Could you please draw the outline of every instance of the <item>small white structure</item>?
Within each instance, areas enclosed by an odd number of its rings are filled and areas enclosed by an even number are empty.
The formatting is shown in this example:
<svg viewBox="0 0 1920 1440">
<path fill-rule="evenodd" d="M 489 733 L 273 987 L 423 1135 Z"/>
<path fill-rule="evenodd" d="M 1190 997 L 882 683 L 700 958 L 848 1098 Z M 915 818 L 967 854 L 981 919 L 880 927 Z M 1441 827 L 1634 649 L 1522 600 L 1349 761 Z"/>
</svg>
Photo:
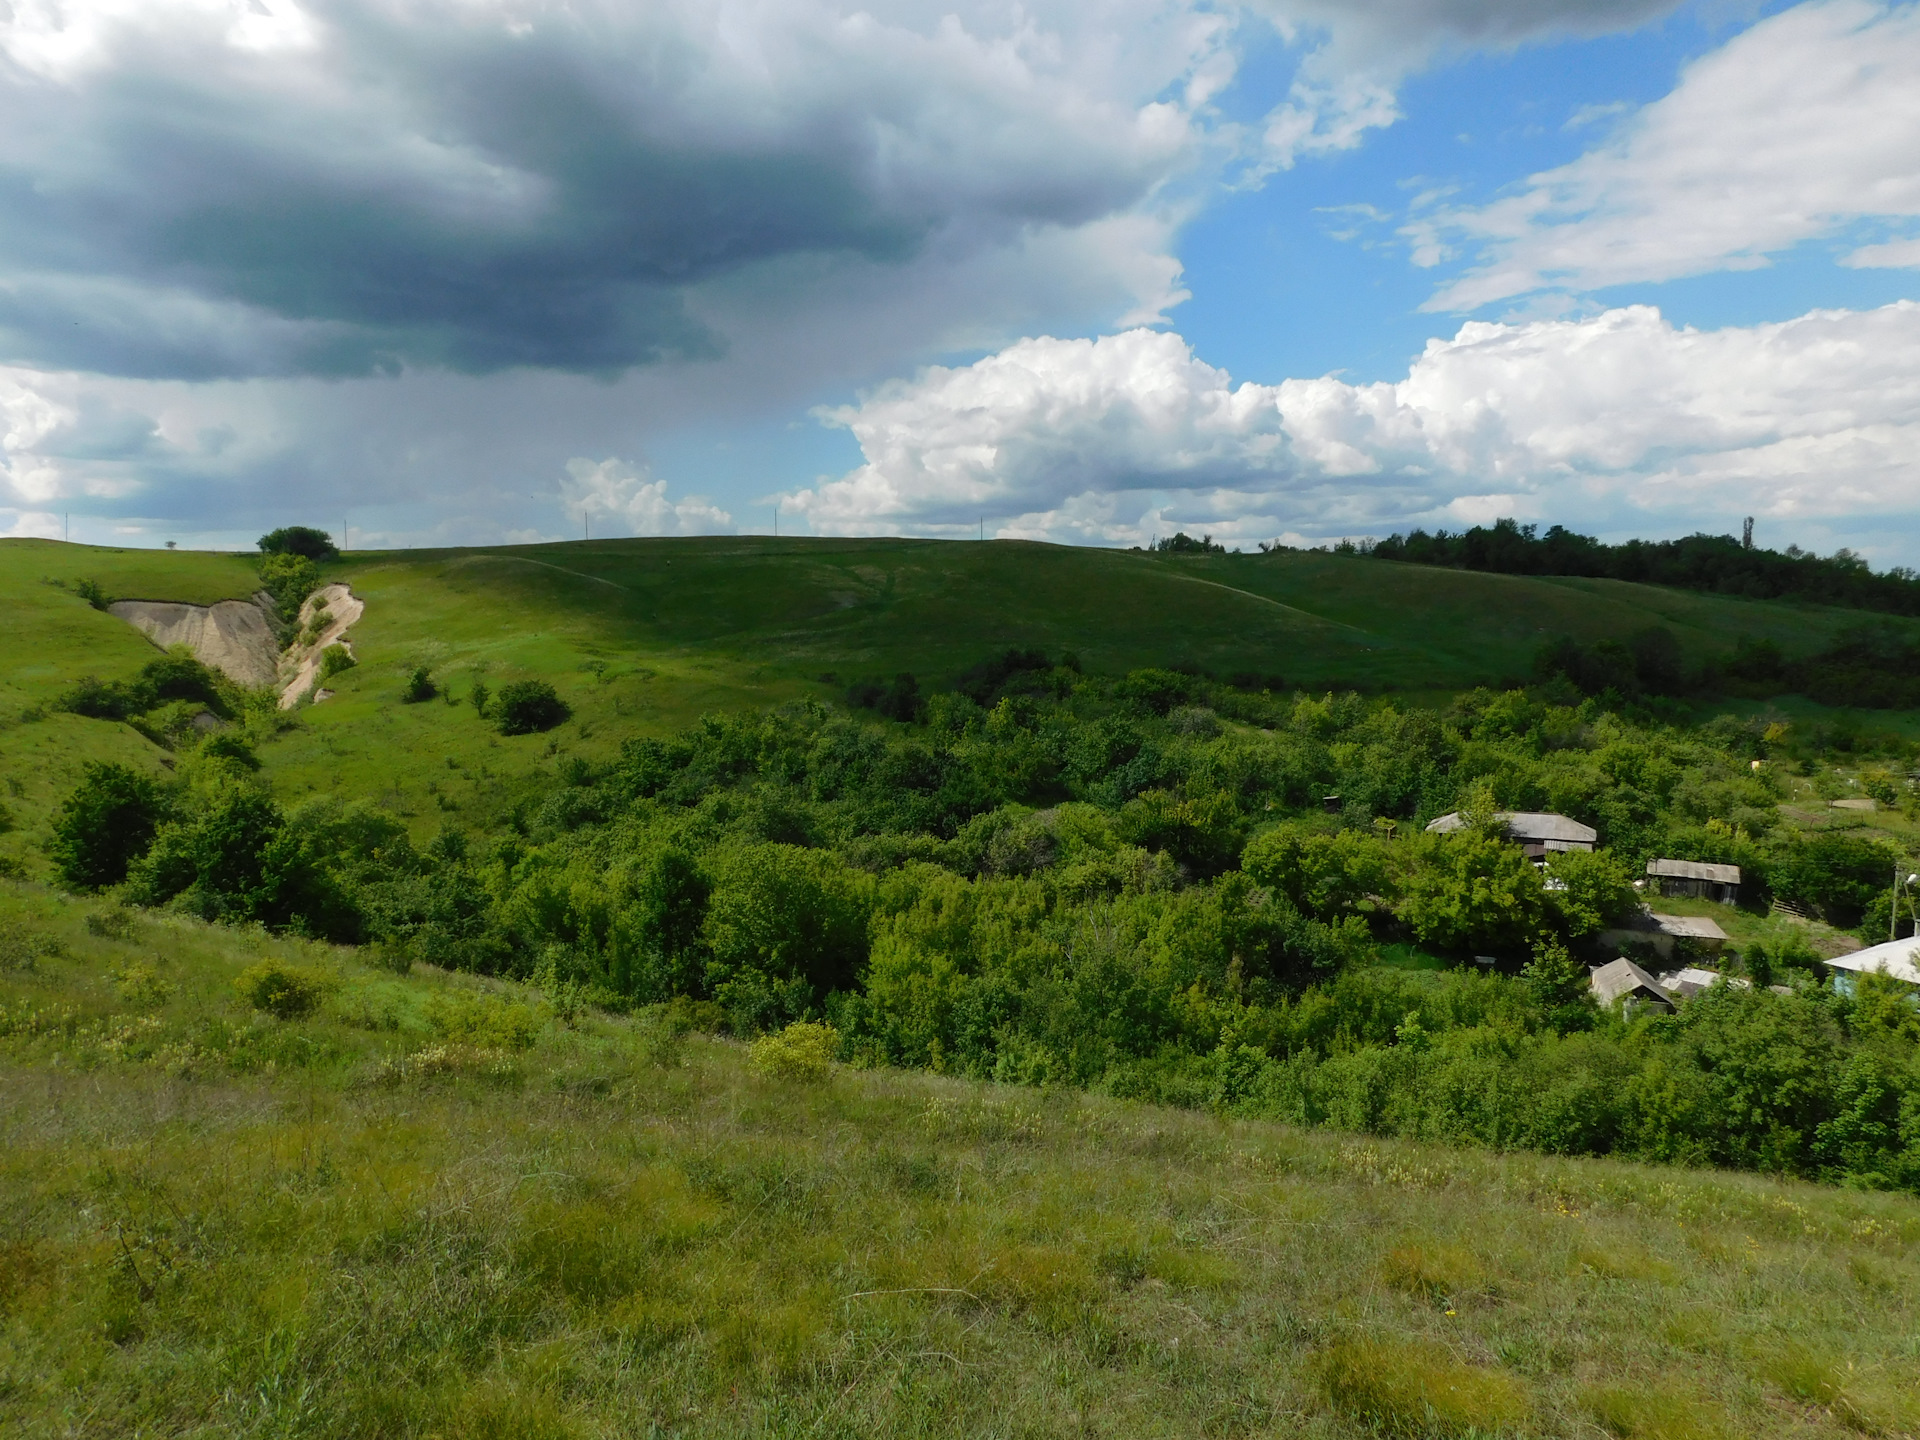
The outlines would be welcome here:
<svg viewBox="0 0 1920 1440">
<path fill-rule="evenodd" d="M 1530 858 L 1541 859 L 1549 852 L 1578 850 L 1591 852 L 1597 844 L 1597 830 L 1563 815 L 1539 812 L 1497 812 L 1493 818 L 1504 823 L 1510 837 L 1521 844 Z M 1451 812 L 1433 821 L 1425 828 L 1430 833 L 1448 834 L 1458 832 L 1467 826 L 1461 812 Z"/>
<path fill-rule="evenodd" d="M 1595 998 L 1603 1008 L 1618 1003 L 1629 1005 L 1652 1004 L 1670 1011 L 1675 1008 L 1674 999 L 1654 977 L 1628 959 L 1621 958 L 1590 970 L 1590 985 Z"/>
<path fill-rule="evenodd" d="M 1686 967 L 1658 976 L 1661 987 L 1680 1000 L 1687 1000 L 1722 980 L 1732 988 L 1750 989 L 1750 982 L 1744 978 L 1723 976 L 1720 972 L 1698 967 Z"/>
<path fill-rule="evenodd" d="M 1888 942 L 1842 956 L 1829 959 L 1823 962 L 1834 971 L 1835 987 L 1845 993 L 1851 993 L 1854 976 L 1863 973 L 1878 973 L 1890 976 L 1913 986 L 1920 987 L 1920 935 L 1903 940 Z"/>
</svg>

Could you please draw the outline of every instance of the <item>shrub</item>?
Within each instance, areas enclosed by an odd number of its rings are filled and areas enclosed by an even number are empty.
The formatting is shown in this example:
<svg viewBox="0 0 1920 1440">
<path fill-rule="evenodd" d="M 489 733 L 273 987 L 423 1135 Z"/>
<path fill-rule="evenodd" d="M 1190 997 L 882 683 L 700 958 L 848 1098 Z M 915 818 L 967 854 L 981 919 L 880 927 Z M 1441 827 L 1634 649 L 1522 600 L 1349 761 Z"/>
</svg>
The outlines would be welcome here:
<svg viewBox="0 0 1920 1440">
<path fill-rule="evenodd" d="M 492 703 L 496 726 L 503 735 L 516 735 L 550 730 L 570 718 L 570 709 L 558 696 L 552 685 L 544 681 L 528 680 L 504 685 Z"/>
<path fill-rule="evenodd" d="M 431 677 L 429 667 L 421 665 L 413 668 L 402 690 L 401 697 L 402 702 L 410 704 L 421 703 L 435 698 L 439 691 Z"/>
<path fill-rule="evenodd" d="M 344 671 L 355 667 L 357 662 L 345 645 L 336 643 L 327 647 L 322 655 L 318 678 L 323 682 Z"/>
<path fill-rule="evenodd" d="M 488 709 L 490 697 L 490 690 L 483 680 L 475 679 L 469 697 L 477 714 L 484 717 Z"/>
<path fill-rule="evenodd" d="M 74 589 L 77 596 L 85 601 L 93 608 L 100 611 L 106 611 L 111 603 L 111 598 L 96 580 L 83 578 L 74 582 Z"/>
<path fill-rule="evenodd" d="M 329 533 L 308 526 L 289 526 L 276 529 L 261 537 L 257 543 L 261 553 L 272 555 L 290 555 L 315 560 L 338 559 L 339 552 Z"/>
<path fill-rule="evenodd" d="M 200 753 L 203 758 L 220 762 L 250 772 L 258 772 L 261 763 L 247 741 L 239 735 L 230 733 L 212 733 L 201 742 Z"/>
<path fill-rule="evenodd" d="M 153 780 L 120 764 L 89 762 L 79 785 L 67 798 L 55 820 L 47 851 L 64 883 L 81 890 L 96 890 L 125 881 L 131 864 L 149 851 L 165 809 L 160 788 Z"/>
<path fill-rule="evenodd" d="M 235 989 L 249 1005 L 283 1020 L 292 1020 L 311 1013 L 320 1003 L 329 987 L 325 977 L 276 959 L 267 959 L 247 968 L 234 981 Z"/>
<path fill-rule="evenodd" d="M 827 1077 L 838 1046 L 838 1033 L 828 1025 L 804 1021 L 790 1024 L 780 1031 L 755 1040 L 750 1047 L 750 1060 L 756 1070 L 772 1079 L 801 1083 L 818 1083 Z"/>
</svg>

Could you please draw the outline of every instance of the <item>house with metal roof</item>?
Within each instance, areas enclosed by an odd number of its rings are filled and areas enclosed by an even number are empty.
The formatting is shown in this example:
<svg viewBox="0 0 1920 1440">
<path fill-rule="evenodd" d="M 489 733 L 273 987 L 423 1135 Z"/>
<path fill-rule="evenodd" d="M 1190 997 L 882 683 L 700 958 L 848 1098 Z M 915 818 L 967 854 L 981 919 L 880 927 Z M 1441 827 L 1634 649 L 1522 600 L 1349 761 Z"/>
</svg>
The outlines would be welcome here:
<svg viewBox="0 0 1920 1440">
<path fill-rule="evenodd" d="M 1750 989 L 1750 980 L 1735 976 L 1723 976 L 1720 972 L 1700 967 L 1684 967 L 1675 971 L 1663 973 L 1657 978 L 1661 987 L 1678 1000 L 1688 1000 L 1722 980 L 1729 986 L 1736 989 Z"/>
<path fill-rule="evenodd" d="M 1675 1008 L 1674 998 L 1651 974 L 1626 958 L 1621 958 L 1590 970 L 1591 993 L 1603 1008 L 1619 1003 L 1631 1006 L 1649 1003 L 1669 1011 Z"/>
<path fill-rule="evenodd" d="M 1597 830 L 1563 815 L 1539 812 L 1499 812 L 1492 818 L 1503 823 L 1510 837 L 1522 845 L 1529 857 L 1538 860 L 1549 853 L 1575 850 L 1592 851 L 1597 843 Z M 1439 817 L 1426 827 L 1427 832 L 1442 834 L 1454 833 L 1466 828 L 1466 820 L 1458 811 Z"/>
<path fill-rule="evenodd" d="M 1668 859 L 1656 859 L 1647 861 L 1646 874 L 1662 896 L 1687 896 L 1707 899 L 1726 904 L 1737 904 L 1742 875 L 1739 866 Z"/>
<path fill-rule="evenodd" d="M 1835 987 L 1845 993 L 1850 993 L 1855 975 L 1880 972 L 1920 989 L 1920 935 L 1906 939 L 1888 942 L 1830 959 L 1824 962 L 1834 973 Z"/>
</svg>

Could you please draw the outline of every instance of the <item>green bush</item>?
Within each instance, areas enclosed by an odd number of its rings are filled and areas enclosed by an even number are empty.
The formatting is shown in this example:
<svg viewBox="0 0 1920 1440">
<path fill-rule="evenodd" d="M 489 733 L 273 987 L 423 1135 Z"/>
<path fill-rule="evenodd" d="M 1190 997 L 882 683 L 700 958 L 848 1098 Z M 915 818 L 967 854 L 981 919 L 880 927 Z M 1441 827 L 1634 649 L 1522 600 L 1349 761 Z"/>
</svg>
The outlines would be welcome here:
<svg viewBox="0 0 1920 1440">
<path fill-rule="evenodd" d="M 284 1020 L 296 1019 L 309 1014 L 318 1007 L 330 987 L 328 978 L 310 970 L 275 959 L 267 959 L 245 969 L 234 981 L 235 989 L 250 1006 Z"/>
<path fill-rule="evenodd" d="M 88 762 L 78 787 L 67 797 L 55 819 L 47 852 L 63 882 L 79 890 L 96 890 L 125 881 L 132 865 L 149 851 L 166 810 L 161 788 L 150 778 L 119 764 Z"/>
<path fill-rule="evenodd" d="M 436 697 L 438 688 L 433 681 L 428 666 L 420 665 L 413 668 L 401 692 L 402 703 L 414 704 L 426 702 Z"/>
<path fill-rule="evenodd" d="M 327 647 L 322 654 L 319 670 L 319 680 L 323 682 L 342 672 L 355 667 L 358 663 L 345 645 L 337 643 Z"/>
<path fill-rule="evenodd" d="M 83 578 L 74 582 L 74 592 L 96 610 L 105 612 L 113 602 L 98 581 L 89 578 Z"/>
<path fill-rule="evenodd" d="M 307 597 L 320 587 L 321 575 L 313 560 L 302 554 L 281 552 L 266 554 L 257 568 L 261 585 L 273 599 L 282 622 L 290 625 L 297 620 L 302 606 Z"/>
<path fill-rule="evenodd" d="M 757 1038 L 750 1046 L 750 1061 L 756 1070 L 772 1079 L 800 1083 L 818 1083 L 827 1077 L 838 1049 L 839 1037 L 831 1026 L 810 1022 L 794 1022 L 778 1032 Z"/>
<path fill-rule="evenodd" d="M 516 735 L 547 731 L 566 721 L 571 715 L 570 709 L 559 697 L 551 684 L 536 679 L 505 684 L 492 701 L 491 709 L 498 729 L 502 735 Z"/>
</svg>

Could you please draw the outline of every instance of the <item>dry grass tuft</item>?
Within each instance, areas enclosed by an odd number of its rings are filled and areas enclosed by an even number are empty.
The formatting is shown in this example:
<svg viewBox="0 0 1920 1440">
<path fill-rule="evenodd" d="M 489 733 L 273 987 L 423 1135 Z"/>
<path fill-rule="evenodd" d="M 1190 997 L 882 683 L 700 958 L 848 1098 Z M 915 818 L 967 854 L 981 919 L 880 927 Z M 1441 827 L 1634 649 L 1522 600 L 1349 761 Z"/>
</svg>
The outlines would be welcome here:
<svg viewBox="0 0 1920 1440">
<path fill-rule="evenodd" d="M 1723 1440 L 1727 1436 L 1722 1413 L 1708 1401 L 1678 1390 L 1656 1385 L 1621 1385 L 1589 1388 L 1580 1395 L 1584 1407 L 1608 1432 L 1625 1440 Z"/>
</svg>

